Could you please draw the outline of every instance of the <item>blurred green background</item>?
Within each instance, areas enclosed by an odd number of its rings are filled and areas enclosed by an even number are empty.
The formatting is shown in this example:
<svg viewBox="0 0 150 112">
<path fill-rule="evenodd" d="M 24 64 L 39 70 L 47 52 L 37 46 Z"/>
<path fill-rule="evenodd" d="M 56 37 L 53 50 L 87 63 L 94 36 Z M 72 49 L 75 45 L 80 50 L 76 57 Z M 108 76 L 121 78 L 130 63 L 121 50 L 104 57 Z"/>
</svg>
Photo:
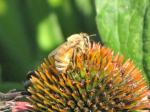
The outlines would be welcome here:
<svg viewBox="0 0 150 112">
<path fill-rule="evenodd" d="M 57 46 L 66 40 L 66 38 L 72 34 L 82 32 L 86 32 L 90 34 L 97 34 L 96 22 L 95 21 L 96 12 L 94 6 L 94 0 L 0 0 L 0 58 L 0 91 L 7 90 L 15 88 L 21 88 L 22 86 L 23 80 L 25 80 L 26 74 L 28 71 L 36 69 L 42 62 L 44 57 L 47 57 L 49 52 Z"/>
</svg>

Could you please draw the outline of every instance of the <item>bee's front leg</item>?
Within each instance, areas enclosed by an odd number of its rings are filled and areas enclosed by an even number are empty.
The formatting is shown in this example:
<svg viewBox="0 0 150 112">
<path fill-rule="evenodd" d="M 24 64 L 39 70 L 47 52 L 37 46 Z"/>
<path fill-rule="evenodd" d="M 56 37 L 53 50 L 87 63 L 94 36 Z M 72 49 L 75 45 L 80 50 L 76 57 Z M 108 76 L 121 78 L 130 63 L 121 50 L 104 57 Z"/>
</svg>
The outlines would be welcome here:
<svg viewBox="0 0 150 112">
<path fill-rule="evenodd" d="M 75 48 L 73 51 L 72 61 L 71 62 L 73 71 L 75 69 L 76 61 L 77 50 Z"/>
</svg>

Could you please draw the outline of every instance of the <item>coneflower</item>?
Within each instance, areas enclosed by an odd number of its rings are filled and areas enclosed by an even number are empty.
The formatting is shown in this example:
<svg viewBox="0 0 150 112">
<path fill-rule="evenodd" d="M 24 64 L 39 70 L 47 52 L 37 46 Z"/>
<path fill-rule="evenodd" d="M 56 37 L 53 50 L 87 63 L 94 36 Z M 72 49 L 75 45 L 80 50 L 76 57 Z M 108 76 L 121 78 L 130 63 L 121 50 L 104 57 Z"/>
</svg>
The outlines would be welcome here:
<svg viewBox="0 0 150 112">
<path fill-rule="evenodd" d="M 35 111 L 39 111 L 44 112 L 42 111 L 53 112 L 107 112 L 119 112 L 137 110 L 150 109 L 150 102 L 147 97 L 150 92 L 149 91 L 146 83 L 141 73 L 134 65 L 132 61 L 128 60 L 124 60 L 123 56 L 115 55 L 112 50 L 101 45 L 97 43 L 92 43 L 87 49 L 86 47 L 86 52 L 75 53 L 75 60 L 70 63 L 72 67 L 68 67 L 65 73 L 59 73 L 56 68 L 54 63 L 55 59 L 53 58 L 45 59 L 44 61 L 38 69 L 34 71 L 33 76 L 32 73 L 30 78 L 31 84 L 28 88 L 28 92 L 31 94 L 28 99 L 29 99 L 34 107 Z"/>
</svg>

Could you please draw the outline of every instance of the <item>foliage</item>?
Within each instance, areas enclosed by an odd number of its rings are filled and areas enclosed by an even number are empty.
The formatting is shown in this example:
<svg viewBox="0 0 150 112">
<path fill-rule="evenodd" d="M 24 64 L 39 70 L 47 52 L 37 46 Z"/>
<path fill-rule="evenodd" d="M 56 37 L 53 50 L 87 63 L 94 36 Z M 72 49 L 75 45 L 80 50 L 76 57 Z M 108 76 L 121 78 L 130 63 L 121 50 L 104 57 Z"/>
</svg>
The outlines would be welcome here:
<svg viewBox="0 0 150 112">
<path fill-rule="evenodd" d="M 136 0 L 96 0 L 96 7 L 97 17 L 96 17 L 98 29 L 102 40 L 105 45 L 110 47 L 114 49 L 115 51 L 125 55 L 125 58 L 129 58 L 133 60 L 136 65 L 137 66 L 146 74 L 149 79 L 150 79 L 150 28 L 150 3 L 149 5 L 150 0 L 142 0 L 144 1 Z"/>
</svg>

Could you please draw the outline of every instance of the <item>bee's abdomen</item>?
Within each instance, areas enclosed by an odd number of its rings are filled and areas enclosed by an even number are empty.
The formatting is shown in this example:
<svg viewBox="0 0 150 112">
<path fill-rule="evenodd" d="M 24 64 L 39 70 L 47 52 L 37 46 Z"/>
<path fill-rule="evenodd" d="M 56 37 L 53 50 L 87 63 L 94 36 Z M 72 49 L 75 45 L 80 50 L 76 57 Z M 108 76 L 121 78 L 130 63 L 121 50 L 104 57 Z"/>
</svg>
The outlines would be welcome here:
<svg viewBox="0 0 150 112">
<path fill-rule="evenodd" d="M 64 72 L 68 67 L 68 66 L 70 63 L 73 57 L 73 51 L 74 53 L 73 49 L 68 50 L 67 52 L 61 53 L 63 52 L 59 53 L 61 52 L 57 53 L 58 54 L 54 56 L 55 61 L 55 65 L 56 69 L 60 72 Z"/>
</svg>

